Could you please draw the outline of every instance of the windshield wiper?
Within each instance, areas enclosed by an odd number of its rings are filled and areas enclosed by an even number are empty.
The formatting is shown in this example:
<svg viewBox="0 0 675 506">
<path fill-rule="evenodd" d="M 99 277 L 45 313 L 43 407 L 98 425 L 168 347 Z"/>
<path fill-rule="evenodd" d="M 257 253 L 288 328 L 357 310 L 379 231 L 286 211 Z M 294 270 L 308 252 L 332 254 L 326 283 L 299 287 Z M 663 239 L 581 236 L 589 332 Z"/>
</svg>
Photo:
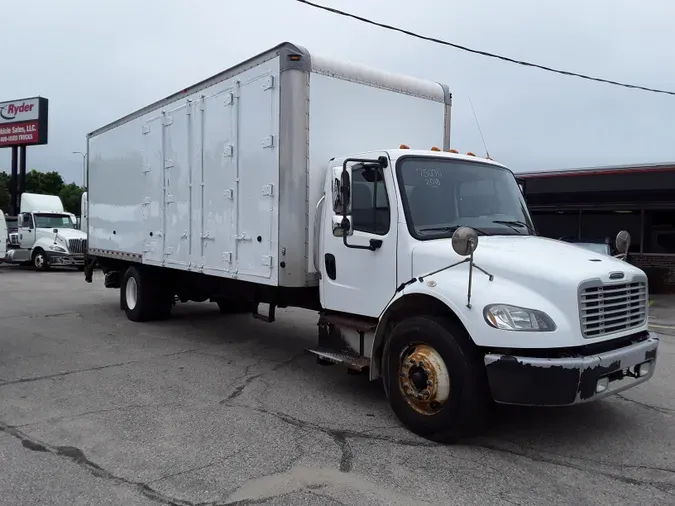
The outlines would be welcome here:
<svg viewBox="0 0 675 506">
<path fill-rule="evenodd" d="M 442 231 L 453 232 L 459 228 L 464 226 L 470 228 L 471 228 L 480 234 L 487 235 L 493 235 L 489 233 L 471 226 L 463 225 L 456 225 L 452 226 L 444 226 L 430 227 L 419 229 L 420 232 L 435 231 Z"/>
<path fill-rule="evenodd" d="M 520 233 L 517 227 L 522 228 L 526 228 L 531 235 L 535 235 L 535 232 L 531 226 L 526 223 L 522 221 L 516 220 L 493 220 L 493 223 L 499 224 L 503 224 L 509 226 Z"/>
</svg>

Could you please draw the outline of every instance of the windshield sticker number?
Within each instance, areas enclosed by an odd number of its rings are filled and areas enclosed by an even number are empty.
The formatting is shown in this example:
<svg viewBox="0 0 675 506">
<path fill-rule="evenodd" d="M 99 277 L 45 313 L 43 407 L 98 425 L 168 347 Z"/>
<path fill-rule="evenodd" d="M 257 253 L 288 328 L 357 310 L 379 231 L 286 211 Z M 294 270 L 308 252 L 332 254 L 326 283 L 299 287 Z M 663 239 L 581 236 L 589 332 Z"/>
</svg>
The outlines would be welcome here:
<svg viewBox="0 0 675 506">
<path fill-rule="evenodd" d="M 424 178 L 426 185 L 432 187 L 440 187 L 441 185 L 442 172 L 436 168 L 417 168 L 416 170 L 422 178 Z"/>
</svg>

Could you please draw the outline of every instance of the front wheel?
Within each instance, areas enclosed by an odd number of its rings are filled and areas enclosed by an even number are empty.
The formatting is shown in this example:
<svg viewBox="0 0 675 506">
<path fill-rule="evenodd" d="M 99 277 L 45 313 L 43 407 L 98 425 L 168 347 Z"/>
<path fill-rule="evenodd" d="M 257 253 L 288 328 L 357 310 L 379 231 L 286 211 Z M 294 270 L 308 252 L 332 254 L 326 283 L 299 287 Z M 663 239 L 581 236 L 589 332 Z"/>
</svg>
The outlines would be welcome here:
<svg viewBox="0 0 675 506">
<path fill-rule="evenodd" d="M 41 250 L 37 250 L 33 255 L 32 266 L 37 270 L 42 270 L 40 271 L 48 270 L 50 266 L 49 261 L 45 253 Z"/>
<path fill-rule="evenodd" d="M 401 422 L 418 435 L 438 442 L 453 442 L 481 425 L 489 399 L 484 370 L 478 351 L 463 327 L 448 318 L 429 316 L 421 316 L 406 319 L 396 325 L 391 334 L 386 360 L 384 379 L 391 407 Z"/>
</svg>

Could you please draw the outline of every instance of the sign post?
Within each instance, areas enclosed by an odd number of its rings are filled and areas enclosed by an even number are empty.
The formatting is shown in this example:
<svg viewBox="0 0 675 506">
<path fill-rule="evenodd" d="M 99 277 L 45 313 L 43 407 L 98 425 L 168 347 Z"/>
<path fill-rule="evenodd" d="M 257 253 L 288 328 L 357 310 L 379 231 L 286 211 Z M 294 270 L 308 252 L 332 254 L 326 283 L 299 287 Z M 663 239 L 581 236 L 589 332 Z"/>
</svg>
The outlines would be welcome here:
<svg viewBox="0 0 675 506">
<path fill-rule="evenodd" d="M 18 215 L 20 194 L 26 190 L 26 147 L 30 145 L 43 145 L 48 143 L 48 99 L 41 96 L 4 102 L 0 102 L 0 148 L 11 147 L 12 151 L 11 195 L 12 215 Z"/>
</svg>

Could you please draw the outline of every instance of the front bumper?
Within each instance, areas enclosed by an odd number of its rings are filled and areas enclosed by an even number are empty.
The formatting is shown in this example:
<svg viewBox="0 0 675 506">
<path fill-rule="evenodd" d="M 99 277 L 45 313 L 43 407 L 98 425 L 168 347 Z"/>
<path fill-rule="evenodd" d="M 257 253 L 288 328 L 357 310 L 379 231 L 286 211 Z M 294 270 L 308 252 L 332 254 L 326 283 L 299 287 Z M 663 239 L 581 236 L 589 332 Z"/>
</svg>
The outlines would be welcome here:
<svg viewBox="0 0 675 506">
<path fill-rule="evenodd" d="M 494 400 L 499 403 L 535 406 L 565 406 L 590 401 L 631 388 L 650 379 L 654 372 L 659 341 L 657 336 L 650 332 L 645 339 L 619 348 L 590 355 L 559 358 L 538 358 L 501 354 L 486 354 L 484 359 L 488 380 Z"/>
<path fill-rule="evenodd" d="M 59 252 L 47 251 L 45 253 L 48 259 L 50 265 L 55 266 L 84 266 L 84 254 L 68 254 Z"/>
</svg>

